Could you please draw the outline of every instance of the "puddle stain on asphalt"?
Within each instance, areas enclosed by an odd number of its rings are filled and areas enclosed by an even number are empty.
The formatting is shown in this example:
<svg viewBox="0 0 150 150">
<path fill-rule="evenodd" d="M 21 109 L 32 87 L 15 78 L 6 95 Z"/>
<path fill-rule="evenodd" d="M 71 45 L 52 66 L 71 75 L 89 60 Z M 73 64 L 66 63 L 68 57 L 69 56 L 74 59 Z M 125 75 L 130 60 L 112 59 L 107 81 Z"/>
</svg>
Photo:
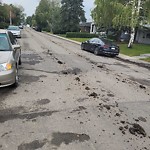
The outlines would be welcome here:
<svg viewBox="0 0 150 150">
<path fill-rule="evenodd" d="M 3 100 L 4 101 L 7 96 L 11 94 L 9 93 L 13 93 L 16 88 L 17 87 L 10 87 L 12 86 L 8 87 L 0 88 L 0 106 Z"/>
<path fill-rule="evenodd" d="M 38 100 L 36 103 L 39 105 L 44 105 L 50 103 L 50 100 L 48 99 L 40 99 L 42 100 Z"/>
<path fill-rule="evenodd" d="M 67 145 L 76 141 L 83 142 L 91 140 L 90 139 L 90 137 L 88 135 L 84 134 L 69 133 L 63 133 L 57 132 L 59 133 L 53 133 L 53 139 L 51 140 L 51 144 L 56 146 L 59 147 L 61 147 L 59 146 L 63 143 Z"/>
<path fill-rule="evenodd" d="M 40 76 L 36 76 L 28 75 L 20 75 L 20 82 L 25 83 L 38 82 L 36 81 L 40 80 Z"/>
<path fill-rule="evenodd" d="M 22 62 L 25 64 L 29 64 L 32 65 L 39 64 L 43 59 L 37 54 L 22 54 L 22 58 L 26 59 Z"/>
<path fill-rule="evenodd" d="M 54 113 L 59 112 L 57 111 L 52 111 L 38 112 L 28 113 L 24 113 L 22 114 L 18 112 L 20 111 L 16 112 L 14 110 L 16 109 L 12 108 L 14 109 L 1 110 L 0 113 L 0 123 L 4 123 L 4 122 L 17 119 L 23 119 L 30 120 L 34 119 L 38 117 L 50 116 Z"/>
<path fill-rule="evenodd" d="M 47 143 L 47 139 L 45 139 L 42 141 L 36 140 L 29 143 L 22 143 L 22 144 L 18 146 L 18 150 L 33 150 L 41 148 Z"/>
</svg>

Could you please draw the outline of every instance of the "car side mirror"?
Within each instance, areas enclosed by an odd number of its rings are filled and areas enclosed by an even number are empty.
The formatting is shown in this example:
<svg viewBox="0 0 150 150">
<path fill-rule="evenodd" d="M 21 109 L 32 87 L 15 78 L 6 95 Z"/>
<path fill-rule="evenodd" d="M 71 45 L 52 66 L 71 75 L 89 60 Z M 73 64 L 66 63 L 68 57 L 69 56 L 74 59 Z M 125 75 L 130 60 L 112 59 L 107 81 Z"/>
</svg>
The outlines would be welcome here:
<svg viewBox="0 0 150 150">
<path fill-rule="evenodd" d="M 14 50 L 22 48 L 21 47 L 21 46 L 17 44 L 16 45 L 12 45 L 12 46 Z"/>
</svg>

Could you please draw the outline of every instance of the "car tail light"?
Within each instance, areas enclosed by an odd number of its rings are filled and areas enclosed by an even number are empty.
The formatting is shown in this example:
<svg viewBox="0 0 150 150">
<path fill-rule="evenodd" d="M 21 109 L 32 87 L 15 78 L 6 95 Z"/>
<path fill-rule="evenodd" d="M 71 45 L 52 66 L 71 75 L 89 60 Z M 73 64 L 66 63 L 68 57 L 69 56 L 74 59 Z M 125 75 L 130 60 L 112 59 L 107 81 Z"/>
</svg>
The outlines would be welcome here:
<svg viewBox="0 0 150 150">
<path fill-rule="evenodd" d="M 110 47 L 108 45 L 104 45 L 103 47 L 104 49 L 108 49 Z"/>
</svg>

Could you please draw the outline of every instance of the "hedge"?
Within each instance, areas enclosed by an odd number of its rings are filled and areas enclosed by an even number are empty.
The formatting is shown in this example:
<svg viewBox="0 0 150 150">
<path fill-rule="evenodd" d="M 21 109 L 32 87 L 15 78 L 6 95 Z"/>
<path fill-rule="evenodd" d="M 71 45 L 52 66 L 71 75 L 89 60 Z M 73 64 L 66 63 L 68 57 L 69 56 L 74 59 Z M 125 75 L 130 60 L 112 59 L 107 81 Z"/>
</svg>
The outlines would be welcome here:
<svg viewBox="0 0 150 150">
<path fill-rule="evenodd" d="M 67 38 L 91 38 L 98 37 L 98 35 L 97 34 L 93 34 L 82 32 L 67 32 L 66 35 Z"/>
</svg>

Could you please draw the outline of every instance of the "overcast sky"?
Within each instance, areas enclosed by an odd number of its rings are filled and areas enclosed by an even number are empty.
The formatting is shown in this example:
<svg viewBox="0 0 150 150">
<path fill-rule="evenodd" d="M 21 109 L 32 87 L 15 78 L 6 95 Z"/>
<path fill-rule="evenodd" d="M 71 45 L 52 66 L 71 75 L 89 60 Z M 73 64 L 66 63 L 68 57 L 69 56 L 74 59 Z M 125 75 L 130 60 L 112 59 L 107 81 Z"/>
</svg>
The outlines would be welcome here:
<svg viewBox="0 0 150 150">
<path fill-rule="evenodd" d="M 3 3 L 12 4 L 22 5 L 24 7 L 25 11 L 25 13 L 28 15 L 26 16 L 31 16 L 35 11 L 35 10 L 38 5 L 40 0 L 2 0 Z M 84 0 L 84 7 L 85 5 L 84 9 L 86 13 L 86 15 L 85 13 L 87 19 L 90 20 L 91 20 L 91 18 L 90 14 L 91 10 L 94 6 L 94 4 L 93 6 L 94 0 Z"/>
</svg>

